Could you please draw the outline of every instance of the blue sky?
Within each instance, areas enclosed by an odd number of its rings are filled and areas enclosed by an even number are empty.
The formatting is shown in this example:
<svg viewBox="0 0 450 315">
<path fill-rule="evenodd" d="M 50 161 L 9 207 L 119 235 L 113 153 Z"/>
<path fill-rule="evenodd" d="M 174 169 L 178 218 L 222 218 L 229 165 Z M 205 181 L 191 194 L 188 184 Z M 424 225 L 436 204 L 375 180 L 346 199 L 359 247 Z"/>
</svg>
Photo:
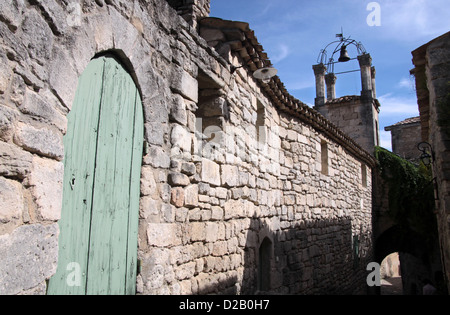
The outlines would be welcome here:
<svg viewBox="0 0 450 315">
<path fill-rule="evenodd" d="M 384 127 L 414 116 L 418 116 L 417 100 L 414 88 L 414 81 L 408 72 L 413 68 L 411 51 L 450 30 L 450 4 L 448 0 L 378 0 L 381 26 L 368 26 L 367 17 L 372 13 L 368 9 L 369 0 L 314 0 L 310 1 L 298 0 L 211 0 L 211 16 L 229 20 L 248 22 L 274 65 L 279 70 L 278 75 L 292 95 L 305 103 L 312 106 L 315 96 L 315 83 L 312 65 L 317 63 L 320 50 L 336 39 L 335 35 L 343 30 L 345 36 L 360 41 L 371 55 L 377 71 L 376 82 L 377 96 L 381 103 L 380 122 L 381 145 L 391 150 L 390 133 L 384 131 Z M 336 86 L 337 97 L 347 95 L 359 95 L 361 90 L 360 72 L 338 75 Z M 344 64 L 337 64 L 334 72 L 359 69 L 358 61 L 354 60 Z M 350 45 L 349 50 L 351 57 L 356 57 L 356 49 Z"/>
</svg>

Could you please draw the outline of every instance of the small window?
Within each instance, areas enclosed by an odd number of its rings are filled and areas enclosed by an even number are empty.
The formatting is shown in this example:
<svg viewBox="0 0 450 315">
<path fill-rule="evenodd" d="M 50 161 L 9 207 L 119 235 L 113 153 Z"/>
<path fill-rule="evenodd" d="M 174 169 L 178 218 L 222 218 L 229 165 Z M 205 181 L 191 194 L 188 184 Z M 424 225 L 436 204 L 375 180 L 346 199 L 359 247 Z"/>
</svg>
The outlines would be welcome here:
<svg viewBox="0 0 450 315">
<path fill-rule="evenodd" d="M 272 247 L 272 243 L 270 239 L 266 237 L 261 244 L 259 248 L 259 254 L 258 277 L 258 287 L 259 291 L 265 292 L 270 291 L 271 283 L 271 267 Z"/>
<path fill-rule="evenodd" d="M 367 169 L 366 165 L 362 163 L 361 166 L 361 179 L 362 185 L 363 187 L 367 187 Z"/>
<path fill-rule="evenodd" d="M 328 145 L 326 141 L 322 140 L 321 143 L 321 163 L 322 167 L 321 172 L 323 175 L 329 175 L 328 156 Z"/>
<path fill-rule="evenodd" d="M 258 100 L 257 105 L 257 112 L 256 129 L 257 141 L 262 145 L 266 144 L 266 139 L 265 118 L 266 118 L 265 111 L 265 107 Z"/>
</svg>

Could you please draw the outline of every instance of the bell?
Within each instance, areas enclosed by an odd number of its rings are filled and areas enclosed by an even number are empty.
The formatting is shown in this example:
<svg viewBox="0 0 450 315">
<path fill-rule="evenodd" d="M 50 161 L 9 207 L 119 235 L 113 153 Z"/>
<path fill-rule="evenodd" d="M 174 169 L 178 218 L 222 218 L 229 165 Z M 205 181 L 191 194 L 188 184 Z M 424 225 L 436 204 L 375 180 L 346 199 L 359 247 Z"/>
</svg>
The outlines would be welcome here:
<svg viewBox="0 0 450 315">
<path fill-rule="evenodd" d="M 340 58 L 337 60 L 340 62 L 347 62 L 351 60 L 350 56 L 349 56 L 346 48 L 347 48 L 344 44 L 341 48 Z"/>
</svg>

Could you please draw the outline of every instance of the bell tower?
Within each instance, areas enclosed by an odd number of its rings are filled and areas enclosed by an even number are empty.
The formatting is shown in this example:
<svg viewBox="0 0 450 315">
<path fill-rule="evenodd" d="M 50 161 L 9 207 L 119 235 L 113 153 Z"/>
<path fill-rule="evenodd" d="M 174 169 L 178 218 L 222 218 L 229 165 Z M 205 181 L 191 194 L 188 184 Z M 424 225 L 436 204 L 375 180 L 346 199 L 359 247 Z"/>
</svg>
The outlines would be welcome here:
<svg viewBox="0 0 450 315">
<path fill-rule="evenodd" d="M 359 144 L 365 150 L 373 154 L 375 146 L 379 146 L 379 118 L 380 104 L 376 97 L 375 82 L 376 71 L 372 64 L 372 59 L 361 43 L 349 38 L 345 38 L 342 34 L 336 34 L 339 39 L 327 45 L 320 53 L 317 64 L 313 66 L 316 84 L 316 95 L 314 108 L 335 125 L 343 131 Z M 335 87 L 338 79 L 338 75 L 343 75 L 350 72 L 360 72 L 362 89 L 360 95 L 352 95 L 336 97 L 336 91 Z M 335 72 L 335 64 L 350 62 L 357 59 L 359 65 L 359 69 L 341 72 Z M 355 46 L 358 56 L 352 59 L 348 52 L 348 46 Z M 334 50 L 330 58 L 327 57 L 327 51 L 331 46 Z M 333 60 L 336 54 L 340 54 L 338 61 Z"/>
</svg>

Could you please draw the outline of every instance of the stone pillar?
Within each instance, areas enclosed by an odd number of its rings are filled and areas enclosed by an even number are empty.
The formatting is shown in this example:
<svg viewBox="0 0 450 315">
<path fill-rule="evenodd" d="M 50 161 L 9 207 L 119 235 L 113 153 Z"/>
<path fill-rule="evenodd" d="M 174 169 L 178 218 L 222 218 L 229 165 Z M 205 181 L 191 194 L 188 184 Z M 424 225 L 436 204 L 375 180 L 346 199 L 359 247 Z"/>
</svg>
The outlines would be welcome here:
<svg viewBox="0 0 450 315">
<path fill-rule="evenodd" d="M 330 73 L 325 76 L 326 85 L 327 89 L 327 98 L 328 100 L 332 100 L 336 99 L 336 93 L 335 86 L 337 78 L 335 74 L 334 73 Z"/>
<path fill-rule="evenodd" d="M 325 66 L 322 62 L 321 64 L 315 65 L 313 67 L 316 83 L 316 94 L 315 105 L 318 106 L 324 105 L 326 101 L 325 88 L 325 78 L 326 68 Z"/>
<path fill-rule="evenodd" d="M 364 98 L 372 98 L 372 77 L 371 72 L 372 60 L 370 54 L 364 54 L 357 57 L 360 65 L 361 71 L 361 76 L 362 86 L 361 97 Z"/>
<path fill-rule="evenodd" d="M 375 99 L 377 98 L 376 91 L 376 79 L 375 81 L 376 75 L 376 70 L 374 66 L 372 66 L 371 69 L 372 85 L 372 90 L 373 98 Z"/>
</svg>

